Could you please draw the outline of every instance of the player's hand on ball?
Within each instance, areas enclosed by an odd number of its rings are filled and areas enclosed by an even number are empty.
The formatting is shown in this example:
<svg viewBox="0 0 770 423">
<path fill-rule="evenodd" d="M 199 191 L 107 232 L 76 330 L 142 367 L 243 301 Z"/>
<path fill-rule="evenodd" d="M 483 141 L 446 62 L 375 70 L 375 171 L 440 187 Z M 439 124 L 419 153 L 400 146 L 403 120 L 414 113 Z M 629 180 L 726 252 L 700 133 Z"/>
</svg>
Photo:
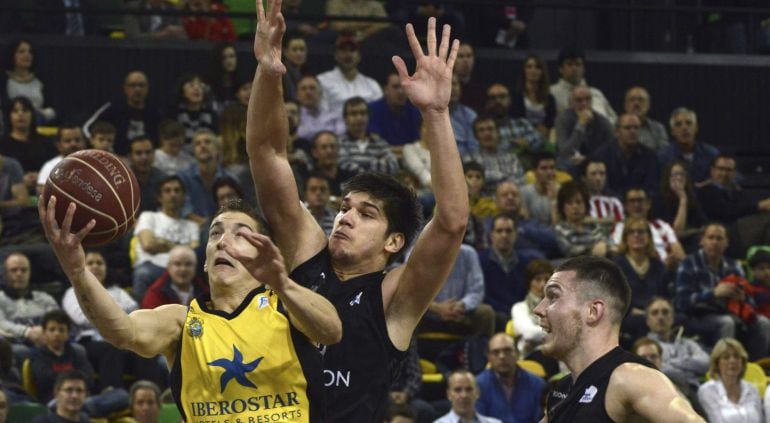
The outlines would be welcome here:
<svg viewBox="0 0 770 423">
<path fill-rule="evenodd" d="M 42 197 L 38 200 L 38 209 L 40 218 L 45 234 L 55 253 L 66 271 L 79 266 L 84 266 L 85 260 L 82 245 L 82 241 L 88 233 L 92 230 L 96 223 L 93 218 L 81 229 L 75 233 L 72 232 L 72 223 L 77 207 L 75 203 L 70 203 L 60 226 L 56 219 L 56 207 L 57 197 L 52 195 L 46 203 Z"/>
</svg>

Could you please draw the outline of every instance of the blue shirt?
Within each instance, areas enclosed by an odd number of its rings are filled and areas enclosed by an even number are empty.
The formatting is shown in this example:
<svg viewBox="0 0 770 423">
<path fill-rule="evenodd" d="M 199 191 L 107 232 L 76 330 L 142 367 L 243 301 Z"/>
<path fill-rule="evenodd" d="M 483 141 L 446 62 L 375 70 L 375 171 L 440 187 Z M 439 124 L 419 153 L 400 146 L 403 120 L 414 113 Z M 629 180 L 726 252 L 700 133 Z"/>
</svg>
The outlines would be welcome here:
<svg viewBox="0 0 770 423">
<path fill-rule="evenodd" d="M 706 143 L 696 141 L 694 145 L 692 156 L 690 160 L 686 159 L 677 142 L 673 142 L 658 152 L 658 162 L 663 166 L 674 161 L 682 161 L 687 165 L 690 178 L 694 183 L 701 182 L 710 178 L 710 167 L 713 161 L 720 153 L 716 147 Z"/>
<path fill-rule="evenodd" d="M 441 302 L 451 298 L 460 299 L 464 304 L 466 311 L 474 310 L 481 302 L 484 296 L 484 279 L 477 254 L 473 247 L 463 244 L 460 249 L 454 265 L 441 290 L 433 301 L 436 302 Z"/>
<path fill-rule="evenodd" d="M 367 131 L 378 134 L 391 145 L 402 145 L 414 142 L 420 138 L 421 114 L 408 100 L 401 110 L 395 112 L 389 107 L 384 98 L 370 103 L 369 104 L 369 119 Z"/>
<path fill-rule="evenodd" d="M 499 381 L 498 377 L 492 369 L 486 369 L 477 376 L 477 385 L 482 393 L 476 403 L 476 409 L 479 413 L 497 418 L 506 423 L 537 423 L 542 416 L 541 399 L 546 386 L 545 380 L 520 368 L 517 368 L 510 404 L 507 400 L 505 392 Z"/>
<path fill-rule="evenodd" d="M 736 259 L 722 258 L 718 271 L 714 271 L 709 268 L 703 250 L 699 249 L 696 253 L 686 256 L 678 266 L 676 280 L 675 307 L 685 313 L 695 304 L 715 301 L 714 288 L 725 276 L 733 274 L 746 278 L 740 263 Z"/>
<path fill-rule="evenodd" d="M 179 173 L 179 177 L 181 178 L 185 188 L 186 194 L 185 204 L 182 209 L 182 216 L 185 217 L 193 213 L 201 216 L 208 217 L 213 215 L 217 210 L 217 204 L 212 193 L 205 185 L 200 173 L 198 163 Z M 215 178 L 229 177 L 235 179 L 237 179 L 224 170 L 223 166 L 218 166 L 216 171 Z"/>
</svg>

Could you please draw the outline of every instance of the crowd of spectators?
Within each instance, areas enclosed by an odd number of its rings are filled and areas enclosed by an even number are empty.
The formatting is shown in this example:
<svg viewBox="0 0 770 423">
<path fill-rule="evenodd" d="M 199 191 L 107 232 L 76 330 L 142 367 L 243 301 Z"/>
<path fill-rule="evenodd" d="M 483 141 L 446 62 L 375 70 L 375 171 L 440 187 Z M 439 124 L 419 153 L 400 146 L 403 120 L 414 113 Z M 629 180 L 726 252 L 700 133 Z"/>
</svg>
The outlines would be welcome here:
<svg viewBox="0 0 770 423">
<path fill-rule="evenodd" d="M 631 307 L 623 323 L 621 343 L 655 362 L 705 416 L 729 415 L 731 406 L 762 417 L 761 396 L 740 380 L 748 362 L 770 356 L 770 199 L 756 200 L 741 189 L 735 156 L 721 152 L 699 136 L 697 112 L 687 107 L 651 112 L 652 93 L 642 86 L 629 86 L 622 104 L 613 104 L 601 93 L 602 80 L 586 81 L 586 53 L 575 47 L 564 48 L 557 57 L 558 78 L 552 78 L 542 58 L 530 53 L 510 80 L 482 81 L 474 77 L 475 45 L 464 41 L 459 48 L 449 108 L 469 192 L 471 210 L 465 241 L 450 275 L 422 321 L 398 385 L 393 387 L 393 421 L 430 421 L 448 412 L 444 419 L 474 410 L 505 422 L 539 420 L 546 380 L 516 366 L 519 358 L 541 363 L 546 378 L 559 373 L 561 367 L 538 352 L 543 333 L 533 312 L 554 265 L 569 257 L 588 254 L 610 258 L 620 266 L 632 287 Z M 127 37 L 209 40 L 215 42 L 210 69 L 179 75 L 171 110 L 160 110 L 148 101 L 152 80 L 141 70 L 130 71 L 123 79 L 123 95 L 91 111 L 50 109 L 45 86 L 34 74 L 34 46 L 26 38 L 10 43 L 0 82 L 3 131 L 0 141 L 0 255 L 3 284 L 0 293 L 0 331 L 11 352 L 1 355 L 2 383 L 8 401 L 63 401 L 66 395 L 131 388 L 127 381 L 142 378 L 136 391 L 150 390 L 156 406 L 167 383 L 163 361 L 136 356 L 107 344 L 86 319 L 46 247 L 34 209 L 48 173 L 61 158 L 88 147 L 118 154 L 136 174 L 142 193 L 141 213 L 132 233 L 86 255 L 87 265 L 126 311 L 172 303 L 186 304 L 207 288 L 200 258 L 208 236 L 208 222 L 218 207 L 233 198 L 256 199 L 246 156 L 245 110 L 252 83 L 239 64 L 233 43 L 241 34 L 223 12 L 227 2 L 192 0 L 184 3 L 189 10 L 213 12 L 207 16 L 126 15 L 124 26 Z M 303 202 L 327 233 L 332 230 L 344 180 L 366 170 L 390 174 L 414 189 L 426 217 L 432 214 L 431 165 L 421 134 L 420 115 L 408 101 L 395 72 L 378 81 L 360 72 L 361 51 L 403 41 L 390 24 L 372 21 L 334 23 L 328 28 L 290 21 L 291 34 L 284 44 L 284 94 L 291 141 L 287 152 Z M 478 374 L 446 371 L 448 402 L 420 397 L 419 333 L 444 332 L 466 345 L 480 345 L 491 367 Z M 377 1 L 328 0 L 328 16 L 403 17 L 419 23 L 431 15 L 457 26 L 462 37 L 462 17 L 452 7 L 427 3 L 414 8 L 387 8 Z M 502 6 L 477 46 L 522 47 L 528 44 L 527 25 L 531 10 Z M 316 75 L 307 72 L 308 37 L 333 37 L 334 67 Z M 57 28 L 69 36 L 91 32 L 88 16 L 69 12 Z M 163 11 L 179 7 L 170 1 L 127 1 L 127 7 Z M 38 389 L 33 393 L 19 388 L 25 362 Z M 66 119 L 84 113 L 91 117 L 81 123 Z M 37 131 L 39 126 L 55 126 L 54 134 Z"/>
</svg>

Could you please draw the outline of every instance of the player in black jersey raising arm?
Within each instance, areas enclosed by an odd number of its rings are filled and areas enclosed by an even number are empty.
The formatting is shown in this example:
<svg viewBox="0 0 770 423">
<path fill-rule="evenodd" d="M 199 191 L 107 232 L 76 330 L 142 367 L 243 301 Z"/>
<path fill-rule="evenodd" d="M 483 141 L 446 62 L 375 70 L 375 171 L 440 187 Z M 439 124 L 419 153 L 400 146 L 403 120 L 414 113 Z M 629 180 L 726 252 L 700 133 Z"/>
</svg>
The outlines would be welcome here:
<svg viewBox="0 0 770 423">
<path fill-rule="evenodd" d="M 650 421 L 666 423 L 703 422 L 702 418 L 695 413 L 686 399 L 678 393 L 667 377 L 642 359 L 622 349 L 619 345 L 620 324 L 629 307 L 630 288 L 621 270 L 611 261 L 599 257 L 583 256 L 569 260 L 557 268 L 544 288 L 544 298 L 533 312 L 541 318 L 540 325 L 547 333 L 541 344 L 542 353 L 564 362 L 572 373 L 559 381 L 547 396 L 546 415 L 541 422 L 553 423 L 566 422 L 576 423 L 625 422 Z"/>
<path fill-rule="evenodd" d="M 434 216 L 421 232 L 406 263 L 385 273 L 385 268 L 408 246 L 419 226 L 418 207 L 412 192 L 389 176 L 367 173 L 357 175 L 345 184 L 341 206 L 329 239 L 308 210 L 301 206 L 297 188 L 287 157 L 288 126 L 283 104 L 281 78 L 286 69 L 281 63 L 281 43 L 285 27 L 278 0 L 270 0 L 266 13 L 261 1 L 257 1 L 259 23 L 253 51 L 259 63 L 254 80 L 247 116 L 247 149 L 260 203 L 293 279 L 324 294 L 335 306 L 343 323 L 343 338 L 340 343 L 326 348 L 324 356 L 324 376 L 327 422 L 381 422 L 394 367 L 403 356 L 417 324 L 450 272 L 461 243 L 468 217 L 467 189 L 448 111 L 453 67 L 459 46 L 459 41 L 450 42 L 450 27 L 445 25 L 437 41 L 435 19 L 428 20 L 427 53 L 423 51 L 411 25 L 406 25 L 406 34 L 416 62 L 416 71 L 409 75 L 404 61 L 398 57 L 392 58 L 402 85 L 410 100 L 421 112 L 432 165 L 431 173 L 436 202 Z"/>
</svg>

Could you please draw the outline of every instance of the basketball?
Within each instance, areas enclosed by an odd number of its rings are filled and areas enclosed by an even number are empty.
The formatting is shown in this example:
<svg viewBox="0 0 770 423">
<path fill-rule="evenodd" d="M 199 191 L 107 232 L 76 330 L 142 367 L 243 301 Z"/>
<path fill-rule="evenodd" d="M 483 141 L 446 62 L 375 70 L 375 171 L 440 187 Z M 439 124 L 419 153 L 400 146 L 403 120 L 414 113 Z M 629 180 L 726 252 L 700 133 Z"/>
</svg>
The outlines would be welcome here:
<svg viewBox="0 0 770 423">
<path fill-rule="evenodd" d="M 47 179 L 43 192 L 43 200 L 46 206 L 52 194 L 57 198 L 55 214 L 57 222 L 61 225 L 69 205 L 73 201 L 77 206 L 71 228 L 72 233 L 79 231 L 93 218 L 97 223 L 83 240 L 82 245 L 89 247 L 103 245 L 120 237 L 134 226 L 140 206 L 140 190 L 135 176 L 129 167 L 118 157 L 106 151 L 90 149 L 76 152 L 62 159 L 53 169 Z"/>
</svg>

